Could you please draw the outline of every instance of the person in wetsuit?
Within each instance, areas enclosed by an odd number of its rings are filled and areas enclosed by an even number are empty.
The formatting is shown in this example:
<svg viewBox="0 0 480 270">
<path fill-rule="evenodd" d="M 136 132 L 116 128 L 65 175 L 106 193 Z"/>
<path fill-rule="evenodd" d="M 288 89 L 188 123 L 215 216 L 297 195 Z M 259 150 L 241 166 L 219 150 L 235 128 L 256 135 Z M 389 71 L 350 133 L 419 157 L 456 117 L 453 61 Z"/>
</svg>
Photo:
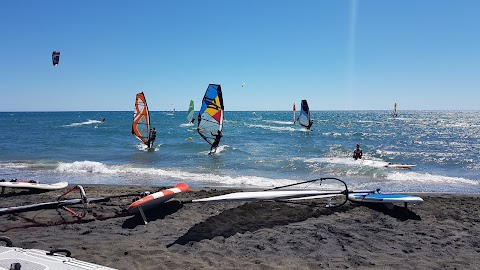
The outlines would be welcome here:
<svg viewBox="0 0 480 270">
<path fill-rule="evenodd" d="M 355 160 L 360 159 L 362 158 L 363 154 L 362 150 L 360 149 L 360 145 L 358 144 L 357 143 L 356 148 L 353 153 L 353 157 Z"/>
<path fill-rule="evenodd" d="M 156 138 L 156 129 L 154 128 L 150 130 L 149 140 L 148 140 L 147 144 L 148 148 L 151 148 L 152 147 L 154 142 Z"/>
<path fill-rule="evenodd" d="M 211 146 L 211 148 L 209 154 L 210 155 L 213 153 L 211 152 L 215 153 L 218 146 L 223 135 L 222 136 L 222 131 L 218 130 L 217 134 L 213 134 L 211 131 L 212 136 L 215 136 L 214 141 Z"/>
</svg>

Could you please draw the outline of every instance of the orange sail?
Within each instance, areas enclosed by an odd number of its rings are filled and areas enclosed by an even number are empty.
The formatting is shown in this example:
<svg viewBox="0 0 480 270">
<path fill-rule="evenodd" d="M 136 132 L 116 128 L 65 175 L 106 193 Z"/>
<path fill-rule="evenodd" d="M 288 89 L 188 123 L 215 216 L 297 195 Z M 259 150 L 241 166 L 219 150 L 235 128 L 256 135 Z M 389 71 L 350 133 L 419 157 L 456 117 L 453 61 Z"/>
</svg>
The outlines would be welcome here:
<svg viewBox="0 0 480 270">
<path fill-rule="evenodd" d="M 132 134 L 138 139 L 144 143 L 148 144 L 150 133 L 150 117 L 148 108 L 146 100 L 143 92 L 136 94 L 136 97 L 133 122 L 132 127 Z"/>
</svg>

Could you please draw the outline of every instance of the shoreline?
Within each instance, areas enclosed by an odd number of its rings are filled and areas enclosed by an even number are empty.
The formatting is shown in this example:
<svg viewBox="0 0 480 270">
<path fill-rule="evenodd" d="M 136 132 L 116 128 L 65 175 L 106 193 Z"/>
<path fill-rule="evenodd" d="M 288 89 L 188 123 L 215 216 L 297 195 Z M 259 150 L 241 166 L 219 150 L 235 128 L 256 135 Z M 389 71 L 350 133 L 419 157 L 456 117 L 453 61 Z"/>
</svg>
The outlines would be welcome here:
<svg viewBox="0 0 480 270">
<path fill-rule="evenodd" d="M 242 189 L 218 187 L 208 188 L 195 187 L 188 192 L 180 194 L 158 207 L 146 212 L 148 224 L 144 225 L 140 216 L 130 214 L 125 210 L 135 197 L 113 198 L 107 202 L 101 202 L 89 205 L 87 215 L 79 221 L 61 208 L 4 215 L 0 217 L 0 235 L 10 237 L 16 247 L 49 250 L 55 248 L 65 248 L 71 250 L 73 258 L 119 269 L 309 269 L 332 268 L 377 269 L 436 269 L 443 268 L 474 269 L 478 267 L 476 261 L 480 252 L 480 194 L 414 193 L 423 198 L 423 203 L 405 208 L 396 206 L 392 211 L 380 204 L 354 204 L 349 202 L 338 208 L 325 208 L 312 201 L 289 203 L 268 201 L 248 202 L 180 203 L 184 201 L 246 190 Z M 34 194 L 27 191 L 7 189 L 0 202 L 0 207 L 53 201 L 66 190 L 60 190 Z M 154 187 L 88 184 L 83 186 L 88 198 L 154 191 Z"/>
</svg>

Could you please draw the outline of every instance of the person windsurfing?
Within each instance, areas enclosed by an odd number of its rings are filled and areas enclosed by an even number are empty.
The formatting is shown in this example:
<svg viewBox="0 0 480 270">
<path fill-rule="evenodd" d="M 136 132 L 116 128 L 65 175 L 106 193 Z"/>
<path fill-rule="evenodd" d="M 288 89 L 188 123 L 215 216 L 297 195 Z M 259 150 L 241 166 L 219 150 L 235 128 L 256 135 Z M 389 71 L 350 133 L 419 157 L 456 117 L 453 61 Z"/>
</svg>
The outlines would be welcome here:
<svg viewBox="0 0 480 270">
<path fill-rule="evenodd" d="M 147 148 L 151 148 L 152 147 L 154 142 L 156 138 L 156 129 L 154 128 L 150 130 L 149 138 L 147 146 L 149 147 Z"/>
<path fill-rule="evenodd" d="M 362 159 L 363 153 L 361 149 L 360 150 L 360 145 L 358 144 L 357 143 L 356 148 L 353 153 L 353 157 L 355 160 L 360 159 Z"/>
<path fill-rule="evenodd" d="M 219 145 L 221 139 L 223 135 L 221 130 L 218 130 L 217 134 L 213 134 L 211 131 L 212 136 L 215 136 L 214 141 L 211 145 L 211 148 L 209 154 L 210 156 L 213 153 L 215 153 L 217 148 Z"/>
<path fill-rule="evenodd" d="M 306 127 L 309 131 L 310 129 L 313 124 L 313 120 L 311 119 L 310 118 L 308 126 Z"/>
</svg>

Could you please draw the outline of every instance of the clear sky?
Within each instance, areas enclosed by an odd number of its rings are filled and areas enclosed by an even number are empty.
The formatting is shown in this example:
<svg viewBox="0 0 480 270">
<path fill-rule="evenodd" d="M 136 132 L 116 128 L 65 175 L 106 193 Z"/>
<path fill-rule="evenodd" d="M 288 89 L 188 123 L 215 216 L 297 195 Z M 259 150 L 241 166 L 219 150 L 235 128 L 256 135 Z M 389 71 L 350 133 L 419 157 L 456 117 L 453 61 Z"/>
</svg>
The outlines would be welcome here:
<svg viewBox="0 0 480 270">
<path fill-rule="evenodd" d="M 397 101 L 399 110 L 422 109 L 480 109 L 480 0 L 211 0 L 131 1 L 115 0 L 75 1 L 1 0 L 0 5 L 0 111 L 133 110 L 135 94 L 143 90 L 151 110 L 187 110 L 190 99 L 195 101 L 197 110 L 209 83 L 222 84 L 225 110 L 291 110 L 292 104 L 307 99 L 312 110 L 391 110 Z M 61 52 L 59 67 L 52 66 L 51 54 L 55 49 Z"/>
</svg>

